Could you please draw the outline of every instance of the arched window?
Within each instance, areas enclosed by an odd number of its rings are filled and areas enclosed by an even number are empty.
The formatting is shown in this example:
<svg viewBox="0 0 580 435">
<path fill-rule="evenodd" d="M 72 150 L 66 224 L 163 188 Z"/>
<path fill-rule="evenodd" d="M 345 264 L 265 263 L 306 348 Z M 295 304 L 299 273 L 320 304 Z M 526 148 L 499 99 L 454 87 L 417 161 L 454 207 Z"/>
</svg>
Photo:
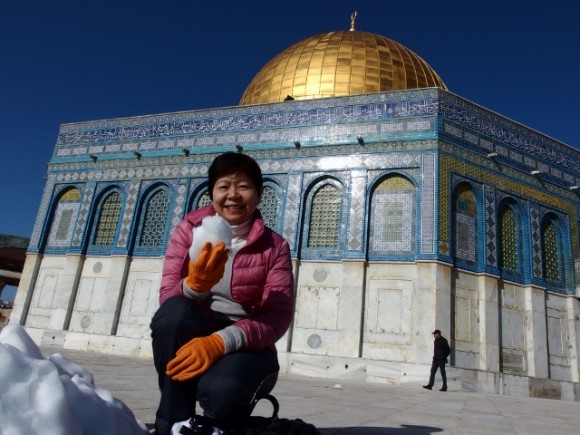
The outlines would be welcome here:
<svg viewBox="0 0 580 435">
<path fill-rule="evenodd" d="M 542 228 L 541 238 L 542 242 L 542 249 L 544 264 L 544 278 L 547 282 L 560 284 L 563 280 L 563 267 L 561 243 L 561 234 L 554 218 L 549 218 L 544 221 Z"/>
<path fill-rule="evenodd" d="M 211 204 L 212 202 L 207 191 L 205 191 L 199 198 L 196 205 L 195 209 L 199 209 L 207 206 Z"/>
<path fill-rule="evenodd" d="M 103 201 L 96 227 L 92 244 L 95 246 L 109 246 L 113 244 L 119 219 L 119 216 L 121 208 L 121 196 L 116 192 L 112 192 Z"/>
<path fill-rule="evenodd" d="M 371 207 L 369 251 L 369 255 L 406 255 L 413 254 L 415 250 L 415 216 L 416 198 L 415 185 L 405 177 L 398 175 L 393 175 L 384 179 L 374 190 L 372 194 Z"/>
<path fill-rule="evenodd" d="M 337 249 L 339 246 L 339 227 L 341 219 L 341 200 L 339 190 L 334 186 L 330 184 L 325 184 L 314 193 L 312 200 L 310 214 L 310 222 L 307 243 L 307 248 L 316 248 Z"/>
<path fill-rule="evenodd" d="M 455 193 L 453 205 L 454 229 L 454 240 L 455 244 L 454 255 L 457 261 L 463 263 L 475 266 L 477 261 L 477 240 L 476 235 L 477 223 L 476 218 L 477 214 L 477 210 L 475 197 L 469 186 L 463 185 L 458 187 Z"/>
<path fill-rule="evenodd" d="M 521 265 L 521 230 L 517 212 L 512 204 L 504 204 L 500 207 L 499 216 L 499 233 L 500 241 L 499 246 L 500 268 L 509 274 L 520 273 Z"/>
<path fill-rule="evenodd" d="M 168 208 L 168 196 L 167 192 L 164 188 L 160 188 L 151 194 L 146 204 L 142 227 L 138 242 L 138 247 L 150 247 L 162 245 L 167 222 Z"/>
<path fill-rule="evenodd" d="M 69 246 L 75 225 L 80 203 L 80 193 L 78 189 L 74 188 L 69 188 L 62 193 L 57 204 L 52 222 L 47 244 L 49 248 L 65 248 Z"/>
<path fill-rule="evenodd" d="M 263 191 L 262 197 L 259 206 L 260 211 L 262 214 L 263 219 L 266 226 L 272 229 L 275 229 L 278 222 L 279 204 L 279 199 L 276 191 L 272 186 L 265 185 Z"/>
</svg>

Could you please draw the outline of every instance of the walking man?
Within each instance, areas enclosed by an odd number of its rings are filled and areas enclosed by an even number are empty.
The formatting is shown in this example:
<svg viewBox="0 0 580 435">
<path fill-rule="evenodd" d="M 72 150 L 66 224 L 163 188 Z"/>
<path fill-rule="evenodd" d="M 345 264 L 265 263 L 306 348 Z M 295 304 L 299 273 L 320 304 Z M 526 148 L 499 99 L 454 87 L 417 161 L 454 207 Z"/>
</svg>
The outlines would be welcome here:
<svg viewBox="0 0 580 435">
<path fill-rule="evenodd" d="M 422 387 L 431 391 L 434 384 L 435 374 L 439 368 L 443 384 L 440 391 L 447 391 L 447 381 L 445 365 L 450 352 L 450 348 L 447 340 L 441 334 L 440 330 L 436 329 L 432 334 L 434 335 L 434 352 L 430 374 L 429 383 Z"/>
</svg>

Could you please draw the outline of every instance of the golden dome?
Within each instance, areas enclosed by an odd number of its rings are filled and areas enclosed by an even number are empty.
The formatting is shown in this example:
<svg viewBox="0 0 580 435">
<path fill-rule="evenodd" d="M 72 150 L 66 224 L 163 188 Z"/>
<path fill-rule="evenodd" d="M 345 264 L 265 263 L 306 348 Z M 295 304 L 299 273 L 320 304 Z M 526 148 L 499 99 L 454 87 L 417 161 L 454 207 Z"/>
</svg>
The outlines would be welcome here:
<svg viewBox="0 0 580 435">
<path fill-rule="evenodd" d="M 350 31 L 339 31 L 323 33 L 303 40 L 291 46 L 269 61 L 257 74 L 246 89 L 240 101 L 240 105 L 280 102 L 290 97 L 298 100 L 430 87 L 447 88 L 436 72 L 419 56 L 401 44 L 380 35 L 354 30 L 354 19 Z"/>
</svg>

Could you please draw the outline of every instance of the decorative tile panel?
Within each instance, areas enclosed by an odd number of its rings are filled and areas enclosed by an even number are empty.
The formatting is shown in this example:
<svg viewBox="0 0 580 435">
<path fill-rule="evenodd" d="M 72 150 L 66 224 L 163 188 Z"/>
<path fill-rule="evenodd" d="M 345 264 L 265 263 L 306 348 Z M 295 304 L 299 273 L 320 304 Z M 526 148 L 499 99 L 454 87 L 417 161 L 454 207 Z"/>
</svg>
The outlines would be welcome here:
<svg viewBox="0 0 580 435">
<path fill-rule="evenodd" d="M 286 201 L 283 236 L 288 242 L 292 252 L 296 252 L 296 245 L 301 232 L 298 226 L 300 222 L 299 210 L 302 206 L 301 199 L 302 198 L 301 189 L 303 174 L 290 174 L 286 196 Z"/>
<path fill-rule="evenodd" d="M 486 241 L 485 239 L 486 247 L 486 259 L 487 265 L 493 268 L 498 268 L 498 263 L 497 261 L 498 257 L 496 240 L 496 209 L 495 188 L 492 186 L 485 186 L 485 221 Z"/>
<path fill-rule="evenodd" d="M 435 252 L 435 229 L 437 224 L 435 217 L 436 198 L 435 193 L 436 183 L 435 158 L 435 154 L 424 154 L 422 157 L 423 161 L 422 170 L 421 207 L 421 252 L 425 254 L 430 254 Z"/>
<path fill-rule="evenodd" d="M 363 237 L 366 218 L 365 204 L 366 190 L 366 171 L 353 171 L 351 174 L 351 180 L 349 196 L 350 196 L 350 205 L 349 222 L 347 238 L 347 249 L 350 251 L 356 251 L 360 252 L 363 246 Z"/>
<path fill-rule="evenodd" d="M 533 270 L 532 272 L 534 278 L 541 279 L 543 274 L 542 271 L 543 268 L 542 263 L 542 252 L 541 239 L 540 226 L 539 213 L 537 205 L 533 204 L 530 207 L 530 225 L 531 231 L 532 253 L 532 266 Z"/>
<path fill-rule="evenodd" d="M 83 235 L 85 231 L 87 223 L 89 219 L 89 212 L 91 208 L 94 194 L 95 193 L 96 183 L 92 182 L 86 184 L 86 186 L 82 196 L 81 206 L 78 220 L 71 247 L 75 247 L 80 248 L 83 241 Z"/>
</svg>

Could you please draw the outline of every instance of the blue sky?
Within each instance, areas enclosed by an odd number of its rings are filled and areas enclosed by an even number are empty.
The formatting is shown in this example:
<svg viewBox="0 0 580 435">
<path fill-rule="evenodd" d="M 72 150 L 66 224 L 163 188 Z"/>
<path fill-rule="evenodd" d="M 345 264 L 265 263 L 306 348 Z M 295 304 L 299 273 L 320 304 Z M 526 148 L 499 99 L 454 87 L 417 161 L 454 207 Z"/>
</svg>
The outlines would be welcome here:
<svg viewBox="0 0 580 435">
<path fill-rule="evenodd" d="M 300 0 L 284 3 L 274 1 L 158 0 L 18 0 L 8 0 L 0 4 L 0 148 L 2 152 L 0 176 L 0 233 L 30 237 L 42 194 L 45 173 L 62 123 L 237 105 L 247 85 L 265 63 L 293 43 L 316 34 L 349 28 L 351 11 L 357 10 L 357 30 L 381 34 L 414 50 L 435 69 L 452 92 L 576 148 L 580 148 L 579 126 L 580 72 L 580 6 L 571 1 L 534 2 L 497 0 L 401 1 Z"/>
</svg>

